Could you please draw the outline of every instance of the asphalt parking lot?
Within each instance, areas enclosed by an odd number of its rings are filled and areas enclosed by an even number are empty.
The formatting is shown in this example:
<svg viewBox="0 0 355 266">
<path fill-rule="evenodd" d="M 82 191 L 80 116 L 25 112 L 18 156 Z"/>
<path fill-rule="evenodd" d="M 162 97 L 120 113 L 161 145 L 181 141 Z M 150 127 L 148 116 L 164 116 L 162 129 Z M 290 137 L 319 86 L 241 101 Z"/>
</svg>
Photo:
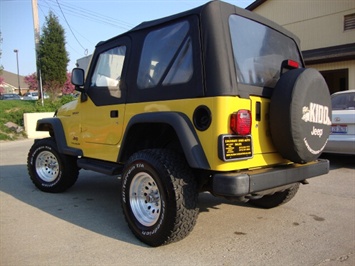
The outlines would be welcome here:
<svg viewBox="0 0 355 266">
<path fill-rule="evenodd" d="M 120 207 L 120 180 L 114 177 L 81 170 L 78 182 L 67 192 L 59 194 L 43 193 L 36 189 L 29 179 L 26 168 L 26 155 L 33 141 L 29 140 L 0 143 L 0 265 L 193 265 L 355 265 L 355 156 L 347 156 L 325 155 L 331 162 L 331 170 L 329 174 L 309 180 L 310 184 L 301 187 L 295 198 L 285 205 L 269 210 L 257 209 L 245 203 L 231 202 L 211 196 L 207 193 L 201 194 L 199 200 L 200 214 L 194 230 L 187 238 L 179 242 L 158 248 L 151 248 L 141 243 L 132 235 L 127 226 Z"/>
</svg>

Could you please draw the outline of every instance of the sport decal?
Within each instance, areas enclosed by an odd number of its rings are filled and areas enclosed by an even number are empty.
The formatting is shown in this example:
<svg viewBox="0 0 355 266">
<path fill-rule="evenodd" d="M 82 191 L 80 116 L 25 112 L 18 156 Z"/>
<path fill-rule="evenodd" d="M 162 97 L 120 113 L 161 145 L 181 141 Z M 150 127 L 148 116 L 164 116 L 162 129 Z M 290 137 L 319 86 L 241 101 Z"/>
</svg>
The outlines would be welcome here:
<svg viewBox="0 0 355 266">
<path fill-rule="evenodd" d="M 310 102 L 309 106 L 304 106 L 302 109 L 302 120 L 306 122 L 318 124 L 323 125 L 331 125 L 331 119 L 329 116 L 329 108 L 326 106 Z M 309 152 L 313 154 L 317 154 L 321 153 L 325 146 L 327 142 L 327 140 L 321 149 L 317 150 L 313 150 L 308 142 L 306 138 L 303 139 L 303 140 Z M 310 133 L 312 136 L 316 136 L 320 138 L 322 137 L 323 133 L 323 128 L 318 128 L 315 126 L 313 126 Z"/>
<path fill-rule="evenodd" d="M 310 122 L 314 123 L 327 125 L 331 125 L 331 120 L 329 116 L 329 107 L 325 106 L 311 102 L 309 106 L 304 106 L 302 109 L 303 114 L 302 119 L 306 122 Z"/>
</svg>

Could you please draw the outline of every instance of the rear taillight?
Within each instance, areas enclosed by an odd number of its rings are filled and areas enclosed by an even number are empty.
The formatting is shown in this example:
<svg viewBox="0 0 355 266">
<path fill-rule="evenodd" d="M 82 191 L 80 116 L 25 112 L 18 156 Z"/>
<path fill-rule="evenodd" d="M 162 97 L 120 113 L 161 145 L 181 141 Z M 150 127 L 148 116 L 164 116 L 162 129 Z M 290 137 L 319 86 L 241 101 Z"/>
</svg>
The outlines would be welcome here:
<svg viewBox="0 0 355 266">
<path fill-rule="evenodd" d="M 251 114 L 249 110 L 239 110 L 239 111 L 232 114 L 231 113 L 230 122 L 230 128 L 232 131 L 234 133 L 238 135 L 249 135 L 251 132 Z"/>
<path fill-rule="evenodd" d="M 297 61 L 291 60 L 284 60 L 281 64 L 280 75 L 284 74 L 288 70 L 296 69 L 300 67 L 301 65 Z"/>
<path fill-rule="evenodd" d="M 299 63 L 297 61 L 291 60 L 287 60 L 287 66 L 290 68 L 296 69 L 300 67 Z"/>
</svg>

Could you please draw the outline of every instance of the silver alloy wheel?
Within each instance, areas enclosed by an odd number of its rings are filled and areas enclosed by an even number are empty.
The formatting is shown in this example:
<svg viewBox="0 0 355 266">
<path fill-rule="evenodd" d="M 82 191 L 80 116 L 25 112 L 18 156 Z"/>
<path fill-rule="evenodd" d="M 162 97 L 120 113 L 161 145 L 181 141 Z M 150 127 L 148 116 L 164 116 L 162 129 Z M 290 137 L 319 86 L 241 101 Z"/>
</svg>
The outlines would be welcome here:
<svg viewBox="0 0 355 266">
<path fill-rule="evenodd" d="M 41 151 L 43 152 L 39 153 L 36 159 L 36 163 L 35 165 L 37 174 L 43 181 L 48 182 L 52 182 L 58 177 L 59 171 L 59 165 L 57 157 L 52 153 L 48 151 Z"/>
<path fill-rule="evenodd" d="M 153 226 L 157 221 L 159 217 L 161 210 L 161 199 L 159 190 L 153 178 L 149 174 L 144 172 L 140 172 L 133 177 L 129 191 L 130 195 L 129 199 L 132 211 L 135 217 L 142 225 L 147 226 Z"/>
</svg>

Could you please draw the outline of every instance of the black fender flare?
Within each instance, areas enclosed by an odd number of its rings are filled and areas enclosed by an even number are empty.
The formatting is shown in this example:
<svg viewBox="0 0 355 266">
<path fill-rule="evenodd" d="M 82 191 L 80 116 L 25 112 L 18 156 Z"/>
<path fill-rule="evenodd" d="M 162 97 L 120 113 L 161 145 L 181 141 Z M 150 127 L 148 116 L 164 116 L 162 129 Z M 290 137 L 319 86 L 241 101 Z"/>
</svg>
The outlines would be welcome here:
<svg viewBox="0 0 355 266">
<path fill-rule="evenodd" d="M 187 161 L 192 168 L 201 169 L 211 169 L 208 161 L 193 125 L 189 118 L 183 113 L 179 112 L 152 112 L 135 115 L 131 118 L 127 125 L 122 141 L 122 146 L 120 150 L 118 157 L 118 161 L 121 161 L 125 155 L 125 146 L 130 144 L 127 141 L 130 130 L 133 126 L 139 124 L 156 123 L 160 123 L 170 125 L 175 131 L 178 137 L 180 142 Z"/>
<path fill-rule="evenodd" d="M 36 130 L 39 131 L 53 131 L 58 150 L 60 153 L 72 156 L 83 156 L 82 150 L 75 148 L 68 147 L 67 144 L 62 124 L 59 118 L 55 117 L 51 117 L 53 118 L 46 118 L 40 119 L 37 121 Z"/>
</svg>

